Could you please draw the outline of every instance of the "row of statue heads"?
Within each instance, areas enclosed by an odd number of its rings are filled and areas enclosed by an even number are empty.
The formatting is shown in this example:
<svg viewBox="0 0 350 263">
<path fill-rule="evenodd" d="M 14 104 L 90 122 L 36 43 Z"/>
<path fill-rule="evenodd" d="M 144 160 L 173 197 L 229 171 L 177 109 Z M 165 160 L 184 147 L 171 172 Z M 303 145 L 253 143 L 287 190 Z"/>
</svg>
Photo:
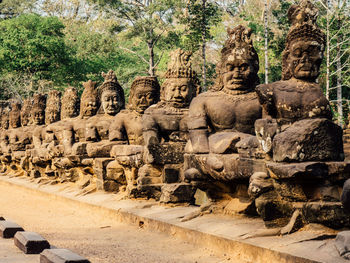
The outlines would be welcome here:
<svg viewBox="0 0 350 263">
<path fill-rule="evenodd" d="M 47 94 L 35 94 L 32 98 L 28 98 L 23 101 L 23 104 L 15 100 L 1 103 L 2 119 L 1 123 L 3 128 L 17 128 L 21 126 L 50 124 L 58 121 L 76 117 L 83 119 L 88 118 L 97 114 L 104 114 L 113 116 L 125 108 L 125 102 L 124 91 L 119 83 L 113 69 L 107 73 L 103 72 L 104 82 L 98 87 L 96 82 L 90 80 L 83 83 L 84 89 L 80 99 L 77 89 L 73 87 L 68 87 L 62 96 L 61 92 L 56 90 L 52 90 Z M 184 107 L 188 106 L 192 98 L 199 93 L 200 89 L 199 83 L 196 74 L 191 67 L 190 59 L 191 53 L 179 49 L 172 53 L 172 59 L 166 72 L 164 83 L 161 88 L 156 77 L 145 76 L 136 78 L 131 85 L 129 101 L 127 108 L 142 113 L 151 105 L 156 103 L 160 100 L 168 103 L 176 107 Z"/>
<path fill-rule="evenodd" d="M 49 124 L 61 120 L 78 116 L 83 119 L 98 114 L 114 115 L 125 108 L 124 92 L 115 74 L 112 70 L 107 73 L 102 73 L 104 81 L 98 88 L 96 82 L 90 81 L 83 83 L 84 90 L 80 99 L 76 88 L 70 87 L 66 89 L 63 95 L 57 90 L 51 90 L 48 95 L 35 94 L 33 98 L 24 99 L 23 104 L 17 101 L 2 104 L 1 125 L 3 129 L 25 126 L 32 124 L 37 125 Z M 319 74 L 325 43 L 325 35 L 316 25 L 317 11 L 309 1 L 303 1 L 298 5 L 294 5 L 289 9 L 288 16 L 292 24 L 287 36 L 286 45 L 282 55 L 282 80 L 299 80 L 315 82 Z M 161 88 L 156 77 L 137 77 L 131 85 L 129 102 L 127 107 L 140 113 L 144 112 L 147 107 L 158 102 L 176 107 L 188 107 L 193 97 L 199 94 L 201 88 L 196 74 L 191 65 L 190 58 L 192 53 L 180 50 L 173 52 L 165 76 L 165 80 Z M 209 88 L 209 92 L 222 91 L 231 94 L 241 94 L 253 91 L 258 83 L 259 58 L 253 46 L 251 35 L 252 30 L 240 25 L 227 31 L 228 37 L 221 52 L 221 58 L 217 66 L 217 79 L 214 85 Z"/>
</svg>

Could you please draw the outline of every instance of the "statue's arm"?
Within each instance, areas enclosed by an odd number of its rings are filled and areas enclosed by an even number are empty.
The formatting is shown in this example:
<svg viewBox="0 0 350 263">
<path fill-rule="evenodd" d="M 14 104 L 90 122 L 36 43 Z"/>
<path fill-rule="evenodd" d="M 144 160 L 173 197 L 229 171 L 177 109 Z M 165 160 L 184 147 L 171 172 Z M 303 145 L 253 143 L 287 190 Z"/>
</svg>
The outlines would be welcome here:
<svg viewBox="0 0 350 263">
<path fill-rule="evenodd" d="M 75 135 L 74 131 L 73 126 L 69 125 L 68 127 L 63 130 L 63 135 L 62 133 L 63 139 L 63 141 L 62 142 L 65 154 L 70 155 L 72 151 L 73 144 L 75 143 Z"/>
<path fill-rule="evenodd" d="M 144 151 L 144 155 L 143 160 L 144 158 L 145 163 L 152 163 L 154 162 L 154 158 L 150 151 L 149 150 L 152 145 L 156 145 L 159 144 L 160 140 L 158 135 L 159 131 L 159 129 L 158 125 L 156 121 L 153 117 L 152 115 L 145 113 L 142 118 L 143 124 L 143 135 L 145 146 Z"/>
<path fill-rule="evenodd" d="M 189 132 L 189 137 L 192 145 L 193 153 L 209 153 L 208 132 L 207 114 L 206 111 L 205 98 L 201 97 L 197 97 L 192 100 L 189 110 L 188 126 Z"/>
<path fill-rule="evenodd" d="M 113 120 L 110 126 L 109 131 L 109 140 L 112 141 L 125 141 L 126 139 L 125 132 L 126 134 L 124 122 L 124 117 L 123 119 L 122 115 L 117 114 L 115 118 Z"/>
<path fill-rule="evenodd" d="M 274 104 L 273 95 L 273 88 L 271 85 L 267 84 L 261 84 L 256 87 L 256 94 L 257 92 L 259 102 L 262 106 L 262 117 L 265 118 L 275 118 L 276 116 L 276 109 Z"/>
</svg>

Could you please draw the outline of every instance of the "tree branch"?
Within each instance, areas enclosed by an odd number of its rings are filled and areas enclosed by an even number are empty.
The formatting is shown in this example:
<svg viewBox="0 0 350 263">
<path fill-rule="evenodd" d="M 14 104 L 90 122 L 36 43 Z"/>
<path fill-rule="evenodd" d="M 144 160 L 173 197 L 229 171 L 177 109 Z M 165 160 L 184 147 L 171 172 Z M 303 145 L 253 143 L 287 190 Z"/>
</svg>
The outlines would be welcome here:
<svg viewBox="0 0 350 263">
<path fill-rule="evenodd" d="M 119 46 L 118 48 L 119 48 L 133 54 L 137 56 L 144 62 L 147 64 L 149 64 L 149 62 L 142 56 L 136 52 L 130 49 Z"/>
<path fill-rule="evenodd" d="M 155 64 L 153 68 L 156 68 L 160 62 L 164 54 L 164 50 L 161 54 L 161 55 L 158 60 Z"/>
</svg>

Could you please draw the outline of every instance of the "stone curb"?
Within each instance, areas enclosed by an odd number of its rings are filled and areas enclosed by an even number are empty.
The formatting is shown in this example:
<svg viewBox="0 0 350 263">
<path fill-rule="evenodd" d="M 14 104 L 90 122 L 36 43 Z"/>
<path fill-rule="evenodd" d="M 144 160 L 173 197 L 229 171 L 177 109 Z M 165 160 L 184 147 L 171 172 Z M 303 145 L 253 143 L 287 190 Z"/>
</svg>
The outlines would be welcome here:
<svg viewBox="0 0 350 263">
<path fill-rule="evenodd" d="M 50 248 L 50 245 L 48 241 L 38 234 L 33 232 L 20 231 L 15 234 L 14 239 L 14 244 L 21 250 L 26 254 L 39 254 L 44 250 Z"/>
<path fill-rule="evenodd" d="M 91 263 L 90 261 L 76 254 L 69 250 L 65 249 L 61 249 L 57 248 L 58 249 L 45 249 L 40 255 L 40 263 Z"/>
<path fill-rule="evenodd" d="M 24 231 L 24 229 L 15 223 L 11 221 L 3 220 L 4 221 L 0 221 L 0 236 L 4 238 L 13 238 L 16 233 L 16 232 L 20 231 Z"/>
</svg>

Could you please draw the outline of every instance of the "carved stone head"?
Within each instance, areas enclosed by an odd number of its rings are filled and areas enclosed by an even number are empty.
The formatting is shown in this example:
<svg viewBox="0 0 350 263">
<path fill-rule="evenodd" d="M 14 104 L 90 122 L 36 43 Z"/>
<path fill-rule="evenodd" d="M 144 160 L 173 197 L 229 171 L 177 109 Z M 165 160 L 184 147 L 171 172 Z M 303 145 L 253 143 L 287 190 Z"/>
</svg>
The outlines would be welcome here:
<svg viewBox="0 0 350 263">
<path fill-rule="evenodd" d="M 45 113 L 45 124 L 50 124 L 56 122 L 60 120 L 61 108 L 61 92 L 60 92 L 56 90 L 51 90 L 48 95 L 48 96 Z"/>
<path fill-rule="evenodd" d="M 246 28 L 240 25 L 232 29 L 228 28 L 228 38 L 225 43 L 224 47 L 221 52 L 221 60 L 217 66 L 217 73 L 218 77 L 212 90 L 223 90 L 235 94 L 243 92 L 248 92 L 253 90 L 259 81 L 257 73 L 259 69 L 259 61 L 258 56 L 253 46 L 251 36 L 252 32 L 250 28 Z"/>
<path fill-rule="evenodd" d="M 80 100 L 78 94 L 77 89 L 73 87 L 68 87 L 65 91 L 61 101 L 61 120 L 75 117 L 79 115 L 79 108 Z"/>
<path fill-rule="evenodd" d="M 95 115 L 97 112 L 99 105 L 99 101 L 98 92 L 96 86 L 97 83 L 93 81 L 89 80 L 88 82 L 83 82 L 84 90 L 81 97 L 80 110 L 80 117 L 83 118 L 88 118 Z"/>
<path fill-rule="evenodd" d="M 21 109 L 21 125 L 24 127 L 29 125 L 31 121 L 31 117 L 32 105 L 33 103 L 31 98 L 28 98 L 23 101 L 22 111 Z"/>
<path fill-rule="evenodd" d="M 5 108 L 2 113 L 1 120 L 1 127 L 6 130 L 9 128 L 9 115 L 10 111 L 9 108 Z"/>
<path fill-rule="evenodd" d="M 21 117 L 20 119 L 21 113 L 21 103 L 18 101 L 13 101 L 11 104 L 11 110 L 9 114 L 9 122 L 10 128 L 17 128 L 21 126 Z"/>
<path fill-rule="evenodd" d="M 299 5 L 292 5 L 288 12 L 288 18 L 292 25 L 287 36 L 286 45 L 282 55 L 282 79 L 287 80 L 292 78 L 310 81 L 315 81 L 319 75 L 319 71 L 323 56 L 325 44 L 325 35 L 316 24 L 316 20 L 318 15 L 318 11 L 311 2 L 303 0 Z"/>
<path fill-rule="evenodd" d="M 8 129 L 9 125 L 9 101 L 4 100 L 0 100 L 0 124 L 2 129 Z"/>
<path fill-rule="evenodd" d="M 129 99 L 129 103 L 128 108 L 136 111 L 142 114 L 147 108 L 153 104 L 157 103 L 159 101 L 160 93 L 160 87 L 158 81 L 156 77 L 152 77 L 146 76 L 148 77 L 137 77 L 133 82 L 131 86 Z"/>
<path fill-rule="evenodd" d="M 182 49 L 177 49 L 171 53 L 171 61 L 169 62 L 167 71 L 165 74 L 166 79 L 161 87 L 161 101 L 165 102 L 177 108 L 189 107 L 188 106 L 193 98 L 194 97 L 199 94 L 201 89 L 199 83 L 196 73 L 192 68 L 190 58 L 192 54 L 191 52 L 180 50 Z"/>
<path fill-rule="evenodd" d="M 33 104 L 31 113 L 33 125 L 43 125 L 45 122 L 45 117 L 46 99 L 46 95 L 42 94 L 35 94 L 33 97 Z"/>
<path fill-rule="evenodd" d="M 110 70 L 107 74 L 103 72 L 102 71 L 102 75 L 105 79 L 103 83 L 99 88 L 99 92 L 100 96 L 102 109 L 101 109 L 105 114 L 113 116 L 117 114 L 119 111 L 125 107 L 125 103 L 124 92 L 117 80 L 117 78 L 113 70 Z"/>
</svg>

